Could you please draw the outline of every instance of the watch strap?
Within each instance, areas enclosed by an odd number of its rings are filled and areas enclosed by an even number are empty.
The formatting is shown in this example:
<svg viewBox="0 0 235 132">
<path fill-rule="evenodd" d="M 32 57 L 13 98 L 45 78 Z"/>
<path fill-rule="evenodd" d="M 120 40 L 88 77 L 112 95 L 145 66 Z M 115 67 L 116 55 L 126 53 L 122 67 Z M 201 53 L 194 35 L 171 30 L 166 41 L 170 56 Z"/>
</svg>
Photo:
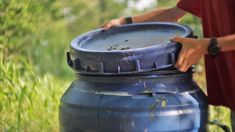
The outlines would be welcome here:
<svg viewBox="0 0 235 132">
<path fill-rule="evenodd" d="M 216 37 L 212 37 L 210 41 L 210 43 L 208 48 L 208 52 L 212 57 L 216 57 L 220 52 L 220 47 L 218 43 L 218 41 Z"/>
<path fill-rule="evenodd" d="M 124 18 L 127 25 L 128 24 L 132 24 L 133 22 L 132 17 L 129 16 Z"/>
</svg>

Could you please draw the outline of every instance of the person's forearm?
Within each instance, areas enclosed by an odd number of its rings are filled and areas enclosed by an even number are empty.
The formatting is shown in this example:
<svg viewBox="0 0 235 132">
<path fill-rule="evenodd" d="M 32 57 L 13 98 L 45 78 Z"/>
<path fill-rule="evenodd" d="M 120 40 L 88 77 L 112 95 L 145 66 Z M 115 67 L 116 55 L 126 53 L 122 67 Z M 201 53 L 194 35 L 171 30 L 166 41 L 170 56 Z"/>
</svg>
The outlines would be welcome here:
<svg viewBox="0 0 235 132">
<path fill-rule="evenodd" d="M 134 23 L 147 22 L 152 22 L 156 21 L 161 22 L 177 22 L 186 12 L 182 10 L 175 6 L 176 7 L 168 8 L 160 9 L 156 9 L 154 10 L 141 15 L 132 17 L 132 19 Z"/>
<path fill-rule="evenodd" d="M 233 35 L 223 36 L 225 37 L 220 37 L 218 38 L 218 42 L 221 48 L 222 53 L 224 51 L 228 51 L 235 50 L 235 34 L 231 34 Z"/>
</svg>

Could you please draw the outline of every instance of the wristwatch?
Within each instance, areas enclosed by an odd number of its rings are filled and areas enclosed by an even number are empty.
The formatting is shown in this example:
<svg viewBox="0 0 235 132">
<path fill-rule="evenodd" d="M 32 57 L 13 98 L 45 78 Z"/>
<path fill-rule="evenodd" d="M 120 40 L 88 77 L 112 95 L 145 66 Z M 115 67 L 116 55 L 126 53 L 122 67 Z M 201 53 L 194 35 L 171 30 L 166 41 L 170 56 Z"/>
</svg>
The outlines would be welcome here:
<svg viewBox="0 0 235 132">
<path fill-rule="evenodd" d="M 220 53 L 221 49 L 218 43 L 218 41 L 216 37 L 212 37 L 209 44 L 208 49 L 209 56 L 210 55 L 213 57 L 215 57 Z"/>
<path fill-rule="evenodd" d="M 128 16 L 130 17 L 126 17 L 124 18 L 126 23 L 127 24 L 132 24 L 133 22 L 132 17 Z"/>
</svg>

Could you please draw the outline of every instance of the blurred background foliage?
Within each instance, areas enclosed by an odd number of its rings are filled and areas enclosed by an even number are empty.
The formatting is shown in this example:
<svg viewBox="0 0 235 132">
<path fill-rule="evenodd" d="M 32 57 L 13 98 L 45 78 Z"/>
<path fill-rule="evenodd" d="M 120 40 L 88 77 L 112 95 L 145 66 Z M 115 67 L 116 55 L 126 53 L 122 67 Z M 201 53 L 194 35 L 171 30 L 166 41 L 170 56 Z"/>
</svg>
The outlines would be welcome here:
<svg viewBox="0 0 235 132">
<path fill-rule="evenodd" d="M 97 28 L 105 22 L 111 19 L 116 18 L 121 16 L 134 15 L 156 8 L 174 6 L 177 0 L 0 0 L 0 90 L 0 131 L 12 132 L 16 131 L 33 132 L 44 132 L 59 131 L 58 115 L 59 99 L 65 91 L 74 78 L 73 72 L 66 64 L 65 52 L 69 50 L 70 42 L 76 36 L 83 33 Z M 211 107 L 210 112 L 210 120 L 216 119 L 225 124 L 229 125 L 229 112 L 226 108 L 216 107 Z M 195 35 L 202 36 L 201 28 L 199 19 L 188 14 L 179 22 L 185 24 L 193 28 Z M 194 78 L 205 91 L 206 86 L 203 59 L 198 64 Z M 210 127 L 208 131 L 221 131 L 216 127 Z"/>
</svg>

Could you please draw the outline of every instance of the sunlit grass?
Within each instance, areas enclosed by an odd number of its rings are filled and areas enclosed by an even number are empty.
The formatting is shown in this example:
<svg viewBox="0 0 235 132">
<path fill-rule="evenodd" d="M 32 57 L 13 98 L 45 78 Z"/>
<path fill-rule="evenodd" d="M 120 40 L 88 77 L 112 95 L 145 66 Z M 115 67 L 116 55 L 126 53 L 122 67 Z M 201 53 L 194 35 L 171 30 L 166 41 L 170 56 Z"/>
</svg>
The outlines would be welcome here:
<svg viewBox="0 0 235 132">
<path fill-rule="evenodd" d="M 6 131 L 13 132 L 17 131 L 32 132 L 41 132 L 46 131 L 44 132 L 59 131 L 58 118 L 58 112 L 59 100 L 64 91 L 67 87 L 69 82 L 66 80 L 62 80 L 50 74 L 46 74 L 43 76 L 38 76 L 35 72 L 32 66 L 24 59 L 20 59 L 18 64 L 10 60 L 3 62 L 1 58 L 0 75 L 0 123 L 0 131 L 2 132 Z"/>
</svg>

